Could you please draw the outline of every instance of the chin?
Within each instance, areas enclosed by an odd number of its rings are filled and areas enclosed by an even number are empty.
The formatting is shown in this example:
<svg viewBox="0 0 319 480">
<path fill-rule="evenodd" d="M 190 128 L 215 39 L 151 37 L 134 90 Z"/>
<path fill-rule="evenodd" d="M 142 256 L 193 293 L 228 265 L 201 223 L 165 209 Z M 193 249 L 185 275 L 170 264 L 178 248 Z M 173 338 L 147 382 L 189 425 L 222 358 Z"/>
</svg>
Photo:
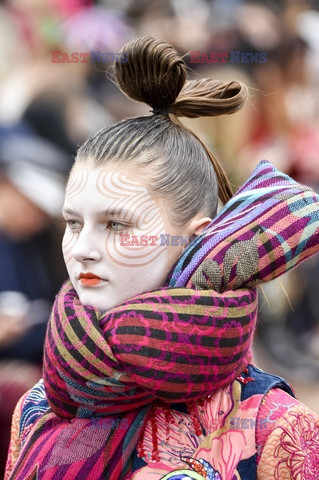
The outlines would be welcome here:
<svg viewBox="0 0 319 480">
<path fill-rule="evenodd" d="M 78 295 L 80 300 L 83 305 L 88 305 L 98 309 L 102 308 L 101 307 L 101 303 L 103 303 L 99 296 L 91 292 L 81 291 Z"/>
<path fill-rule="evenodd" d="M 89 291 L 88 292 L 84 291 L 82 291 L 78 293 L 79 298 L 83 306 L 84 305 L 90 306 L 96 309 L 106 311 L 111 309 L 117 305 L 117 303 L 107 302 L 106 303 L 105 298 L 101 298 L 101 294 L 97 294 L 93 292 Z"/>
</svg>

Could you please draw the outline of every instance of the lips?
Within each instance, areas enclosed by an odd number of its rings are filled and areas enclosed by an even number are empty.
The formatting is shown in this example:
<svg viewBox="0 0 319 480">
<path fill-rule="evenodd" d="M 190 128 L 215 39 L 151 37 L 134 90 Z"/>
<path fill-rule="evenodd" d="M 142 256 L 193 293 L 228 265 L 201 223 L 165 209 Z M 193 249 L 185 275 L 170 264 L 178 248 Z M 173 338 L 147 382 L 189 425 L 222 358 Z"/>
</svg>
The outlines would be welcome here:
<svg viewBox="0 0 319 480">
<path fill-rule="evenodd" d="M 80 284 L 86 287 L 91 287 L 96 286 L 105 281 L 105 280 L 102 279 L 94 274 L 89 272 L 90 273 L 81 273 L 79 276 Z"/>
</svg>

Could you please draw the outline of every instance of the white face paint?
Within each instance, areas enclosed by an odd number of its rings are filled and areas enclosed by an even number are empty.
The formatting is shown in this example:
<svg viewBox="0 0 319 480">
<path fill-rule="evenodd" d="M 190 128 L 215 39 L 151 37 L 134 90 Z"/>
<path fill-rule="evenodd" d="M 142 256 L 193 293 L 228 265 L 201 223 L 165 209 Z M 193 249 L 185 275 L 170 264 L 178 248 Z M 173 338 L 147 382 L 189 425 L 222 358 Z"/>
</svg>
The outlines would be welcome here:
<svg viewBox="0 0 319 480">
<path fill-rule="evenodd" d="M 180 245 L 163 246 L 151 239 L 162 234 L 186 236 L 187 232 L 183 228 L 172 225 L 165 210 L 164 202 L 152 196 L 138 178 L 126 166 L 125 171 L 115 164 L 109 167 L 94 167 L 78 164 L 73 170 L 67 186 L 63 214 L 67 224 L 63 242 L 63 253 L 69 275 L 82 303 L 104 310 L 108 310 L 137 294 L 162 286 L 169 270 L 181 254 L 182 249 Z M 123 242 L 123 234 L 139 239 L 143 234 L 147 240 L 145 245 Z"/>
</svg>

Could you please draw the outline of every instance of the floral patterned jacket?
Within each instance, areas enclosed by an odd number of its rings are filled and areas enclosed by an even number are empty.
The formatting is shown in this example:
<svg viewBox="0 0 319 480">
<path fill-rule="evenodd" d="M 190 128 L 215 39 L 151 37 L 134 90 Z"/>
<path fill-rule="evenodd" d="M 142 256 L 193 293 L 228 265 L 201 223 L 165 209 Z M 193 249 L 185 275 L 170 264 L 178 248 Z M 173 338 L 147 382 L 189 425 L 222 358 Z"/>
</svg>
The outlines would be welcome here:
<svg viewBox="0 0 319 480">
<path fill-rule="evenodd" d="M 231 384 L 219 390 L 214 394 L 194 403 L 192 409 L 183 404 L 175 404 L 175 408 L 168 410 L 164 403 L 155 404 L 147 421 L 133 460 L 133 473 L 128 476 L 126 480 L 240 480 L 319 480 L 319 417 L 297 400 L 288 384 L 281 378 L 262 371 L 253 365 L 249 365 L 248 369 Z M 20 451 L 24 435 L 20 435 L 22 425 L 26 422 L 25 412 L 34 419 L 29 425 L 27 435 L 36 419 L 40 415 L 48 408 L 44 393 L 43 384 L 41 380 L 37 387 L 26 393 L 17 406 L 13 417 L 12 434 L 6 470 L 5 480 L 10 479 L 10 474 Z M 154 428 L 156 424 L 157 448 L 154 452 Z M 104 428 L 97 422 L 94 428 Z"/>
</svg>

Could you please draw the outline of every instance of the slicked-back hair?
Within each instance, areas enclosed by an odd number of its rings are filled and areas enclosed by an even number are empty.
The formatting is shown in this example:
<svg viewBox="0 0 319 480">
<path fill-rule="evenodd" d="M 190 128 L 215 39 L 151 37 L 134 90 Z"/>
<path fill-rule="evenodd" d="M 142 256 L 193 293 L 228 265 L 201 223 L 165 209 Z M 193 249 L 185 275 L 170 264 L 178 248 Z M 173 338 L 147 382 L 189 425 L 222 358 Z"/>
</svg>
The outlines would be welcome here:
<svg viewBox="0 0 319 480">
<path fill-rule="evenodd" d="M 184 225 L 200 212 L 213 218 L 217 213 L 218 198 L 225 204 L 232 195 L 232 188 L 223 168 L 208 148 L 195 133 L 191 131 L 179 121 L 177 117 L 184 116 L 193 118 L 203 116 L 213 116 L 234 113 L 242 107 L 248 95 L 247 87 L 240 82 L 235 81 L 226 83 L 217 80 L 205 79 L 187 81 L 187 72 L 185 63 L 173 47 L 160 40 L 155 40 L 150 36 L 131 41 L 123 47 L 121 52 L 126 54 L 127 62 L 116 61 L 115 68 L 116 80 L 122 91 L 133 100 L 146 103 L 154 109 L 152 115 L 127 119 L 99 131 L 84 143 L 78 150 L 76 162 L 85 162 L 90 159 L 97 166 L 113 163 L 132 165 L 142 174 L 151 192 L 170 199 L 172 221 L 177 225 Z"/>
</svg>

